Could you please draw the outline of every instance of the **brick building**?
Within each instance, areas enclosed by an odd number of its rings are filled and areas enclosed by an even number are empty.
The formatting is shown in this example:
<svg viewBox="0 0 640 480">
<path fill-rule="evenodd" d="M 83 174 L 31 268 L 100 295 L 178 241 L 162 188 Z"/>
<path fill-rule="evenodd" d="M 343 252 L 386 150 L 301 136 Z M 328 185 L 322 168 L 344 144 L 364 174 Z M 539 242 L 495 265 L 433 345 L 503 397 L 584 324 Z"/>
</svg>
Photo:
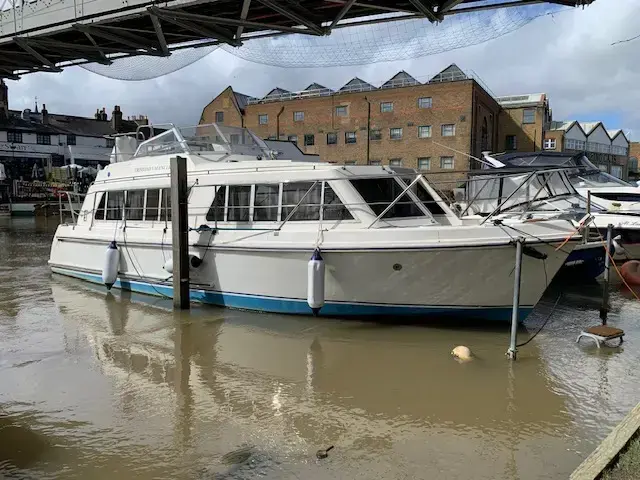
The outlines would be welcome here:
<svg viewBox="0 0 640 480">
<path fill-rule="evenodd" d="M 551 121 L 551 111 L 546 93 L 505 96 L 495 98 L 502 108 L 499 117 L 499 132 L 498 151 L 519 151 L 530 152 L 542 149 L 543 141 Z"/>
<path fill-rule="evenodd" d="M 260 100 L 241 94 L 228 87 L 203 109 L 200 124 L 216 122 L 231 126 L 245 126 L 265 138 L 295 141 L 305 153 L 317 154 L 326 161 L 348 164 L 369 164 L 400 165 L 417 169 L 428 173 L 442 173 L 438 177 L 456 178 L 457 174 L 445 175 L 450 172 L 468 170 L 470 166 L 469 154 L 480 157 L 482 150 L 494 150 L 497 146 L 499 105 L 477 80 L 462 71 L 454 64 L 422 84 L 405 72 L 400 72 L 378 88 L 356 77 L 336 91 L 314 83 L 301 92 L 290 92 L 276 87 Z"/>
</svg>

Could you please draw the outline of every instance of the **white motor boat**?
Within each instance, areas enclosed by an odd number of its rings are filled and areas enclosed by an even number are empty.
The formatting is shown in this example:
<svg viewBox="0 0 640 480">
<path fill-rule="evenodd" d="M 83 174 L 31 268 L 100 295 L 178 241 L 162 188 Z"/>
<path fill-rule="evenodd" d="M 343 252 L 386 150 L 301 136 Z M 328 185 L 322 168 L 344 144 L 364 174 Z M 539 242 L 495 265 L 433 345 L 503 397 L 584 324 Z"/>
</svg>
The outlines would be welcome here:
<svg viewBox="0 0 640 480">
<path fill-rule="evenodd" d="M 312 161 L 282 160 L 249 130 L 212 124 L 182 129 L 169 125 L 162 133 L 140 142 L 134 153 L 123 152 L 125 142 L 116 145 L 128 160 L 113 163 L 99 172 L 74 223 L 59 225 L 53 240 L 49 262 L 52 272 L 154 295 L 172 296 L 171 255 L 170 157 L 177 155 L 187 158 L 189 194 L 188 204 L 191 299 L 225 307 L 307 315 L 319 309 L 308 304 L 308 264 L 311 257 L 324 263 L 325 273 L 319 280 L 325 292 L 318 298 L 320 316 L 424 315 L 509 320 L 511 315 L 516 236 L 524 239 L 520 314 L 522 319 L 532 310 L 581 237 L 575 233 L 584 212 L 575 214 L 528 210 L 525 217 L 509 216 L 494 220 L 491 215 L 462 219 L 423 176 L 412 170 L 373 166 L 343 166 Z M 103 275 L 113 275 L 112 282 L 103 280 Z M 561 249 L 556 246 L 572 237 Z"/>
<path fill-rule="evenodd" d="M 608 225 L 613 225 L 616 248 L 615 259 L 640 259 L 640 188 L 599 170 L 583 153 L 575 153 L 539 152 L 499 154 L 484 154 L 483 168 L 528 168 L 532 169 L 553 167 L 568 168 L 568 177 L 579 194 L 586 198 L 590 196 L 591 200 L 605 209 L 605 211 L 594 212 L 592 223 L 598 234 L 595 238 L 606 238 Z"/>
</svg>

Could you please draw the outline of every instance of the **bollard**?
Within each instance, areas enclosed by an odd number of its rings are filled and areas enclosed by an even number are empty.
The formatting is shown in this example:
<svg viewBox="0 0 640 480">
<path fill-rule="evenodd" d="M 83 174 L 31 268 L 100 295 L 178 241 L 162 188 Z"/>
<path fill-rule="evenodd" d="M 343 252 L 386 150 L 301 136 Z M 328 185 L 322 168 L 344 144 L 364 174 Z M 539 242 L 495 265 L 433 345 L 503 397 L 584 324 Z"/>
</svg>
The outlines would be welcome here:
<svg viewBox="0 0 640 480">
<path fill-rule="evenodd" d="M 190 309 L 189 277 L 188 234 L 187 175 L 186 158 L 177 156 L 170 159 L 171 184 L 171 210 L 173 270 L 173 304 L 176 309 Z"/>
<path fill-rule="evenodd" d="M 511 330 L 510 345 L 507 354 L 508 358 L 512 360 L 516 360 L 517 354 L 517 334 L 519 311 L 521 277 L 522 255 L 522 249 L 524 241 L 524 238 L 518 237 L 516 244 L 516 259 L 514 277 L 514 286 L 513 301 L 511 325 Z"/>
<path fill-rule="evenodd" d="M 609 298 L 610 269 L 611 258 L 610 253 L 612 249 L 613 235 L 613 225 L 609 224 L 607 227 L 607 231 L 606 248 L 607 252 L 605 258 L 605 268 L 603 282 L 603 294 L 602 303 L 600 311 L 600 317 L 604 326 L 607 322 Z"/>
</svg>

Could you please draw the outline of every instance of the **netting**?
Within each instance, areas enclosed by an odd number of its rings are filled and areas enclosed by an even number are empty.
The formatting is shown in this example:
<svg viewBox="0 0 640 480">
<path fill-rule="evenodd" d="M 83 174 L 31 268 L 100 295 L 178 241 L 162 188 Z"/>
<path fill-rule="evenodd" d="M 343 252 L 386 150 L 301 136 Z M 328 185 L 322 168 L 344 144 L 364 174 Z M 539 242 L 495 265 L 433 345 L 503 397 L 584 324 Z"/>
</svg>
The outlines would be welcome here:
<svg viewBox="0 0 640 480">
<path fill-rule="evenodd" d="M 283 67 L 311 68 L 368 64 L 417 58 L 483 43 L 511 32 L 522 27 L 538 17 L 569 9 L 555 4 L 545 3 L 515 7 L 460 13 L 448 16 L 439 24 L 434 24 L 425 19 L 389 20 L 379 23 L 348 26 L 334 29 L 331 35 L 320 37 L 296 34 L 246 40 L 242 46 L 234 47 L 227 44 L 174 51 L 170 57 L 140 57 L 117 59 L 111 65 L 89 64 L 82 66 L 95 73 L 113 78 L 127 80 L 140 80 L 158 77 L 182 68 L 202 58 L 218 48 L 238 57 L 252 62 Z M 484 0 L 473 5 L 494 4 L 502 0 Z"/>
</svg>

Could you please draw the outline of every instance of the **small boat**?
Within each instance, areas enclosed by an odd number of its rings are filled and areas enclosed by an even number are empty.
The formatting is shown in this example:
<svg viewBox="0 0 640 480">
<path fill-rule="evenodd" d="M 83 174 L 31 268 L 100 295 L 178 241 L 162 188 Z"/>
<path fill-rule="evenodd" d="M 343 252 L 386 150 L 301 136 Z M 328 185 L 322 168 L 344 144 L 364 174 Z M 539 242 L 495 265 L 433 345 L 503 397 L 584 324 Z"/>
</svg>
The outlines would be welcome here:
<svg viewBox="0 0 640 480">
<path fill-rule="evenodd" d="M 640 188 L 602 171 L 591 162 L 584 153 L 563 153 L 542 151 L 525 153 L 491 154 L 485 153 L 483 157 L 483 168 L 526 168 L 531 169 L 557 167 L 568 168 L 568 177 L 578 193 L 584 197 L 590 196 L 591 200 L 604 208 L 593 213 L 592 232 L 594 239 L 606 239 L 608 225 L 612 225 L 616 248 L 615 260 L 640 259 Z"/>
<path fill-rule="evenodd" d="M 332 316 L 400 316 L 409 315 L 500 320 L 511 319 L 516 236 L 525 242 L 522 270 L 520 319 L 531 311 L 575 247 L 581 243 L 580 225 L 584 212 L 526 212 L 524 217 L 512 215 L 461 216 L 425 177 L 411 169 L 376 166 L 345 166 L 314 161 L 293 161 L 282 158 L 249 130 L 214 124 L 183 128 L 167 125 L 150 138 L 140 132 L 116 139 L 117 160 L 98 173 L 74 222 L 59 225 L 52 243 L 49 263 L 52 272 L 138 292 L 171 297 L 172 235 L 170 193 L 170 158 L 179 155 L 186 158 L 189 190 L 188 208 L 191 300 L 234 308 L 293 314 Z"/>
</svg>

